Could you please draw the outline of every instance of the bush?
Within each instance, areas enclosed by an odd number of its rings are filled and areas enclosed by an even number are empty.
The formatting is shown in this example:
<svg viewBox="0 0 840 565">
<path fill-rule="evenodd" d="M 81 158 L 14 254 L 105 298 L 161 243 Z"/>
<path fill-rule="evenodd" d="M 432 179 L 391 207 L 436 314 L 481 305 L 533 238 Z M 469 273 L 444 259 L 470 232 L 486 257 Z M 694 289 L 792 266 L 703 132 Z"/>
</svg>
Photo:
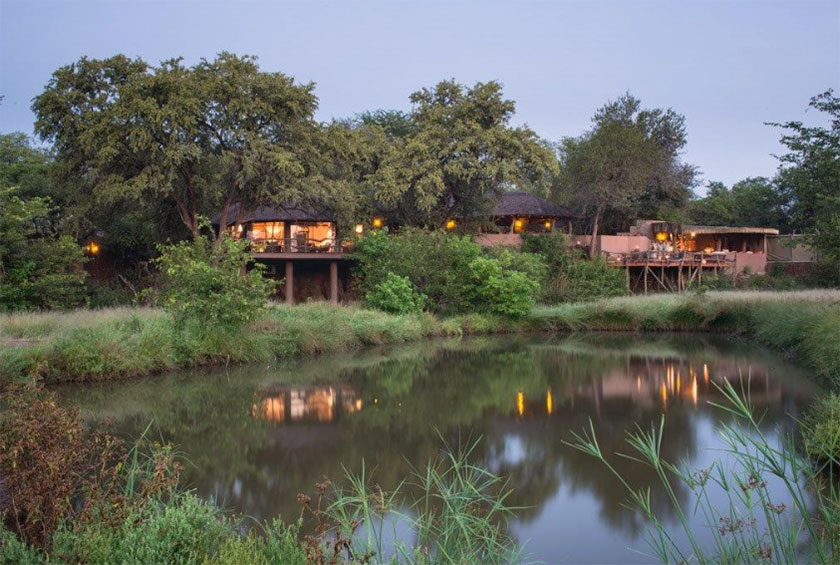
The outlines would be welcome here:
<svg viewBox="0 0 840 565">
<path fill-rule="evenodd" d="M 625 275 L 621 269 L 609 267 L 603 259 L 589 260 L 576 249 L 570 248 L 568 236 L 561 233 L 534 235 L 523 235 L 523 251 L 537 254 L 543 257 L 549 269 L 542 288 L 541 299 L 550 304 L 564 302 L 584 301 L 608 297 L 621 296 L 627 293 Z"/>
<path fill-rule="evenodd" d="M 485 310 L 491 313 L 513 318 L 520 318 L 526 316 L 532 309 L 535 302 L 534 297 L 539 287 L 538 282 L 530 278 L 525 273 L 512 270 L 500 260 L 484 257 L 478 257 L 470 263 L 470 275 L 474 288 L 472 298 L 474 309 L 478 311 Z"/>
<path fill-rule="evenodd" d="M 840 397 L 834 392 L 817 400 L 803 420 L 802 425 L 802 432 L 805 450 L 809 456 L 823 463 L 830 463 L 840 468 Z"/>
<path fill-rule="evenodd" d="M 263 266 L 256 263 L 248 273 L 242 273 L 253 259 L 246 249 L 247 242 L 234 240 L 226 237 L 215 243 L 202 236 L 194 240 L 160 246 L 161 256 L 155 260 L 163 278 L 163 283 L 156 297 L 157 301 L 172 314 L 177 324 L 185 324 L 198 327 L 208 324 L 237 328 L 255 319 L 264 307 L 275 283 L 263 277 Z"/>
<path fill-rule="evenodd" d="M 408 278 L 389 272 L 384 280 L 377 285 L 372 292 L 366 295 L 366 301 L 373 307 L 391 313 L 404 314 L 421 312 L 427 300 L 427 296 L 417 292 Z"/>
</svg>

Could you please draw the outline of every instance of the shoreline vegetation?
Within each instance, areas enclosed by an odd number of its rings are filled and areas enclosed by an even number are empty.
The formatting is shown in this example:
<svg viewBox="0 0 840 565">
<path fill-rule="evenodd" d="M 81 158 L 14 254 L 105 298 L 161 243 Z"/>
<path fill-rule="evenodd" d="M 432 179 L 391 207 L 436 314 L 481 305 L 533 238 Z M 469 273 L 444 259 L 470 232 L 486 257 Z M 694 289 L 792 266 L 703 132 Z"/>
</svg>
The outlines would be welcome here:
<svg viewBox="0 0 840 565">
<path fill-rule="evenodd" d="M 290 307 L 271 304 L 254 321 L 239 329 L 208 325 L 197 327 L 176 323 L 161 309 L 123 307 L 63 312 L 0 314 L 0 386 L 34 377 L 47 384 L 71 381 L 93 381 L 140 377 L 178 369 L 234 363 L 263 362 L 294 356 L 330 353 L 375 345 L 407 342 L 432 337 L 528 332 L 620 331 L 654 332 L 663 331 L 692 331 L 729 333 L 747 336 L 809 367 L 823 384 L 835 387 L 840 381 L 840 290 L 812 290 L 783 292 L 738 291 L 622 297 L 553 306 L 538 306 L 525 318 L 512 319 L 482 314 L 466 314 L 443 318 L 428 313 L 396 315 L 357 307 L 313 303 Z"/>
</svg>

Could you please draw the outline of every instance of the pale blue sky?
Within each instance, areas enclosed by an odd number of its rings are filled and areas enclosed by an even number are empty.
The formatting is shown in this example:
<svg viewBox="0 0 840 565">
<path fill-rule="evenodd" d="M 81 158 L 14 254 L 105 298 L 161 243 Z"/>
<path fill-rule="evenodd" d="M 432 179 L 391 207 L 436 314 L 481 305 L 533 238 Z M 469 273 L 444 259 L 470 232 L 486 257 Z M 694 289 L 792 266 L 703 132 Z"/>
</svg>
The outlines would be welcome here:
<svg viewBox="0 0 840 565">
<path fill-rule="evenodd" d="M 52 71 L 85 55 L 102 58 L 119 52 L 154 62 L 181 55 L 190 63 L 224 50 L 257 55 L 264 70 L 281 71 L 304 81 L 315 81 L 320 102 L 319 118 L 346 117 L 367 109 L 390 108 L 408 109 L 408 94 L 452 76 L 464 84 L 494 79 L 503 82 L 506 95 L 517 102 L 517 123 L 526 123 L 547 139 L 554 140 L 584 132 L 595 109 L 628 90 L 649 106 L 669 106 L 686 115 L 689 139 L 684 159 L 702 168 L 703 178 L 731 183 L 749 175 L 773 175 L 780 133 L 762 122 L 795 119 L 814 121 L 818 116 L 804 112 L 810 97 L 830 87 L 840 90 L 840 1 L 610 2 L 271 2 L 24 1 L 0 0 L 0 94 L 6 97 L 0 108 L 0 131 L 32 131 L 31 99 L 44 87 Z"/>
</svg>

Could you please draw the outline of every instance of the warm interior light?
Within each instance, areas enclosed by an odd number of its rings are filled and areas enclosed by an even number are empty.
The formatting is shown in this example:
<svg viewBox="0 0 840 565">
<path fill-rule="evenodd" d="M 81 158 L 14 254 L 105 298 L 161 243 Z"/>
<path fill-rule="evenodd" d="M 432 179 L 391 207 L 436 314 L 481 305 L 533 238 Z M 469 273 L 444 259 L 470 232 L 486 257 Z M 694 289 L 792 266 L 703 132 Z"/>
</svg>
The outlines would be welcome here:
<svg viewBox="0 0 840 565">
<path fill-rule="evenodd" d="M 372 222 L 372 226 L 375 228 L 380 228 L 382 227 L 384 222 L 382 218 L 373 218 Z"/>
<path fill-rule="evenodd" d="M 550 230 L 552 226 L 552 222 L 550 221 L 545 221 L 544 224 L 545 228 Z"/>
<path fill-rule="evenodd" d="M 514 223 L 514 227 L 519 228 L 521 228 L 524 222 L 520 219 L 516 219 Z"/>
<path fill-rule="evenodd" d="M 690 232 L 690 236 L 693 240 L 696 236 L 696 232 Z"/>
<path fill-rule="evenodd" d="M 86 247 L 86 251 L 91 255 L 97 255 L 100 251 L 100 247 L 98 243 L 94 241 L 91 241 Z"/>
<path fill-rule="evenodd" d="M 447 230 L 450 230 L 455 228 L 457 224 L 455 220 L 451 219 L 446 222 L 445 226 Z"/>
<path fill-rule="evenodd" d="M 667 232 L 657 232 L 655 236 L 656 240 L 659 242 L 663 242 L 667 240 L 668 236 Z"/>
<path fill-rule="evenodd" d="M 364 228 L 363 224 L 359 223 L 354 226 L 354 229 L 355 233 L 360 235 L 363 233 L 364 229 Z"/>
</svg>

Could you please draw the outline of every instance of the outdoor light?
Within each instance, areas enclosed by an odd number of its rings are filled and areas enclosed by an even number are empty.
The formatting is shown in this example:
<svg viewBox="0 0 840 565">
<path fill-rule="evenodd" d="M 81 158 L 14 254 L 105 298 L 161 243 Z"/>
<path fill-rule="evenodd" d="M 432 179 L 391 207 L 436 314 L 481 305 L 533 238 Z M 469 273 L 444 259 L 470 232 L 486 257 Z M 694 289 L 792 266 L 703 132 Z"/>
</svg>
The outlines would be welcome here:
<svg viewBox="0 0 840 565">
<path fill-rule="evenodd" d="M 693 240 L 696 236 L 696 232 L 691 232 L 690 235 L 690 236 Z"/>
<path fill-rule="evenodd" d="M 524 221 L 521 219 L 516 219 L 514 222 L 514 226 L 515 230 L 521 230 L 524 224 Z"/>
<path fill-rule="evenodd" d="M 383 226 L 384 222 L 382 218 L 373 218 L 372 222 L 372 226 L 375 228 L 380 228 Z"/>
<path fill-rule="evenodd" d="M 669 235 L 665 232 L 657 232 L 655 236 L 657 241 L 659 242 L 663 242 L 667 240 Z"/>
<path fill-rule="evenodd" d="M 355 233 L 360 235 L 363 233 L 364 229 L 364 228 L 363 224 L 359 223 L 354 226 L 354 229 Z"/>
<path fill-rule="evenodd" d="M 457 224 L 456 223 L 455 219 L 450 219 L 446 222 L 445 226 L 447 230 L 450 230 L 455 228 Z"/>
<path fill-rule="evenodd" d="M 88 254 L 92 255 L 96 255 L 100 252 L 100 247 L 98 243 L 94 241 L 90 241 L 86 247 L 87 248 L 85 248 Z"/>
<path fill-rule="evenodd" d="M 552 225 L 552 222 L 550 221 L 546 221 L 545 220 L 544 225 L 546 229 L 551 229 Z"/>
</svg>

